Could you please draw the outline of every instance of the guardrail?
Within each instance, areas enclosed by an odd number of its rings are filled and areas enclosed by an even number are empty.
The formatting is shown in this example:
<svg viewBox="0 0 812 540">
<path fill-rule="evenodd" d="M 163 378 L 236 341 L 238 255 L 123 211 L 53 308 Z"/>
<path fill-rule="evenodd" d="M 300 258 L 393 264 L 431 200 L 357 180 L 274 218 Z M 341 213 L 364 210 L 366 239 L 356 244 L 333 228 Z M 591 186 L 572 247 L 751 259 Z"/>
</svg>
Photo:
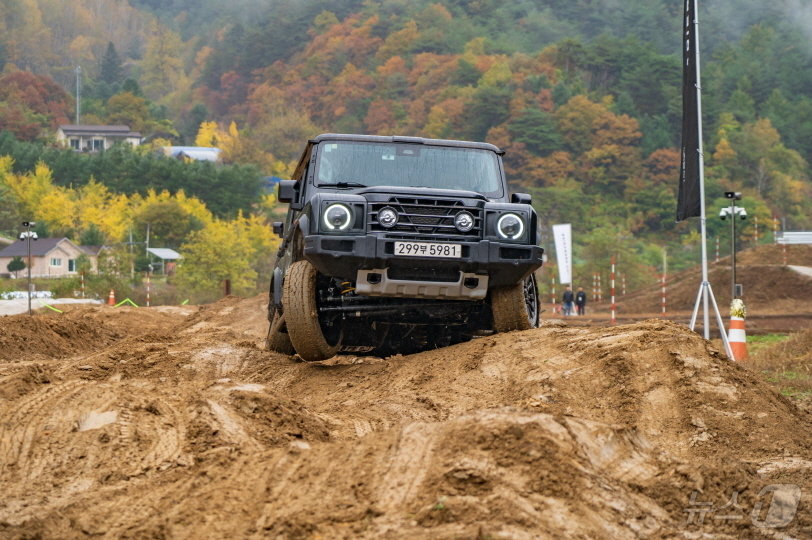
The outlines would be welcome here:
<svg viewBox="0 0 812 540">
<path fill-rule="evenodd" d="M 798 232 L 788 232 L 778 233 L 776 237 L 777 243 L 782 244 L 812 244 L 812 232 L 802 231 Z"/>
</svg>

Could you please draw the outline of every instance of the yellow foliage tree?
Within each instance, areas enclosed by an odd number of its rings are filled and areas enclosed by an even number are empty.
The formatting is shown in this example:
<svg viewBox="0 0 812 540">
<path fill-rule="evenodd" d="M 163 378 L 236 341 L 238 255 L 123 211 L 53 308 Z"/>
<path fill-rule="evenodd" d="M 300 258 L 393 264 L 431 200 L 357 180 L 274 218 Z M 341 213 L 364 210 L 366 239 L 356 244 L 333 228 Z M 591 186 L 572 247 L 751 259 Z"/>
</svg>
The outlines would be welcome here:
<svg viewBox="0 0 812 540">
<path fill-rule="evenodd" d="M 203 147 L 219 147 L 220 143 L 220 135 L 218 126 L 216 122 L 202 122 L 195 139 L 195 145 Z"/>
<path fill-rule="evenodd" d="M 243 294 L 253 292 L 257 273 L 251 266 L 251 261 L 257 252 L 242 220 L 228 221 L 215 220 L 199 231 L 192 234 L 187 242 L 181 247 L 184 257 L 177 273 L 178 284 L 188 293 L 205 300 L 216 298 L 220 294 L 222 282 L 227 279 L 231 281 L 232 290 L 236 294 Z"/>
</svg>

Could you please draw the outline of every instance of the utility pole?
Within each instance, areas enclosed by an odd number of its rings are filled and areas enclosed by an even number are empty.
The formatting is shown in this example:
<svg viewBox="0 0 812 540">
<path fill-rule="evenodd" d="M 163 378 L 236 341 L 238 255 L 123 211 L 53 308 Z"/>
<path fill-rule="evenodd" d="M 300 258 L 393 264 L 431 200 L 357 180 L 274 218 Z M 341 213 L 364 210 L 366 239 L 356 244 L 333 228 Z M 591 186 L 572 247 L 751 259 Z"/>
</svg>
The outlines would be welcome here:
<svg viewBox="0 0 812 540">
<path fill-rule="evenodd" d="M 79 125 L 80 121 L 81 101 L 81 67 L 77 65 L 75 69 L 76 81 L 76 101 L 75 120 L 75 124 Z"/>
</svg>

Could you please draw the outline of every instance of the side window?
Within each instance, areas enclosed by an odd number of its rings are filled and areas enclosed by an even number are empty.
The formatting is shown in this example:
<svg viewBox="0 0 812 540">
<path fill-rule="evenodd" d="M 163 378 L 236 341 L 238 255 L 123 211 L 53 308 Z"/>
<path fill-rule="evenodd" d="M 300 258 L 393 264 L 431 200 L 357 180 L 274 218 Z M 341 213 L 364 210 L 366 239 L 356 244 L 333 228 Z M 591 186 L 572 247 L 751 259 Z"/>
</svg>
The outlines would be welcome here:
<svg viewBox="0 0 812 540">
<path fill-rule="evenodd" d="M 76 260 L 74 259 L 68 259 L 68 271 L 71 272 L 75 272 L 76 270 Z"/>
</svg>

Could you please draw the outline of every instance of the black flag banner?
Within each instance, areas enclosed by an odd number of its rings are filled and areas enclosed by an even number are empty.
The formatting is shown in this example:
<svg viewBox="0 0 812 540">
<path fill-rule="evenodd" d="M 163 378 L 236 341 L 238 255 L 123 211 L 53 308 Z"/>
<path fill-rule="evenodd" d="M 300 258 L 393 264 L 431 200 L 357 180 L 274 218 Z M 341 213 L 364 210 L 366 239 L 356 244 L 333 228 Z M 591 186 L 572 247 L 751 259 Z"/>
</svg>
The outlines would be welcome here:
<svg viewBox="0 0 812 540">
<path fill-rule="evenodd" d="M 695 0 L 685 0 L 683 28 L 683 111 L 680 178 L 677 213 L 677 221 L 682 221 L 691 217 L 700 216 L 701 212 L 700 203 L 700 158 L 699 107 L 697 61 L 698 61 L 697 46 Z"/>
</svg>

